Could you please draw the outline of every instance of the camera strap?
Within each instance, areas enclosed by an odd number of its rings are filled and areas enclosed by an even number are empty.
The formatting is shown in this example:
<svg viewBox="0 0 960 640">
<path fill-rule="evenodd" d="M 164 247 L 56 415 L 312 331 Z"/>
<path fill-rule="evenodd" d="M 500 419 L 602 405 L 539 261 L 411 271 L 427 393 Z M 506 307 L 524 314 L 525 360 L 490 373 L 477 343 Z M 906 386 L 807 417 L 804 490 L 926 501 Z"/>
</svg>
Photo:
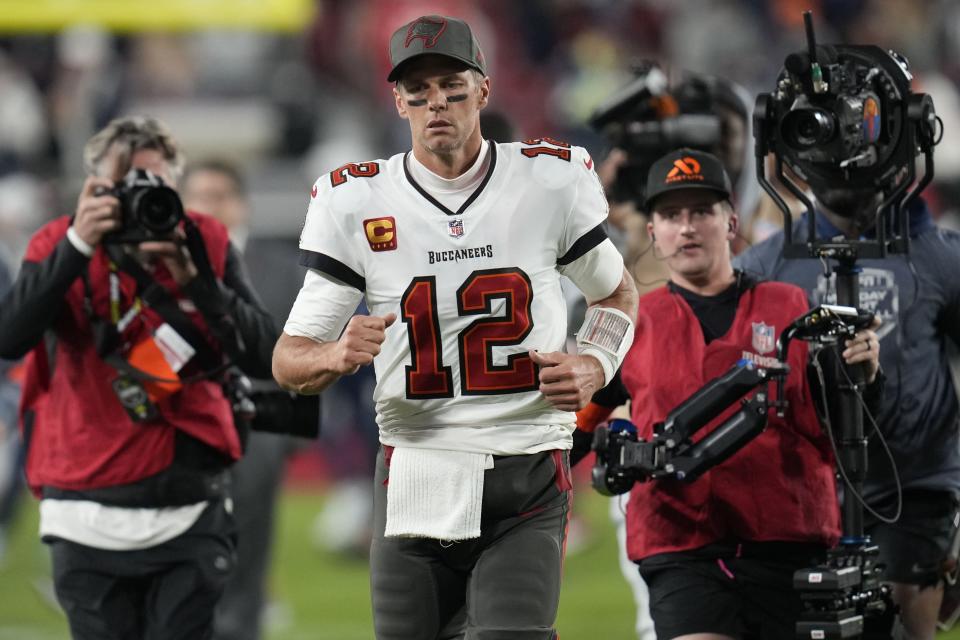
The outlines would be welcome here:
<svg viewBox="0 0 960 640">
<path fill-rule="evenodd" d="M 133 256 L 125 252 L 117 244 L 107 248 L 108 254 L 113 262 L 124 272 L 133 277 L 137 284 L 138 298 L 158 314 L 195 349 L 201 368 L 218 368 L 222 360 L 216 353 L 199 330 L 180 307 L 175 298 L 161 285 L 150 276 Z M 118 324 L 117 329 L 123 331 Z"/>
<path fill-rule="evenodd" d="M 211 265 L 204 240 L 196 224 L 188 217 L 183 218 L 183 227 L 186 237 L 186 245 L 200 276 L 210 282 L 214 282 L 217 278 Z"/>
<path fill-rule="evenodd" d="M 109 272 L 109 289 L 110 313 L 111 321 L 119 332 L 124 331 L 140 312 L 143 307 L 141 299 L 139 295 L 135 296 L 134 301 L 126 313 L 120 316 L 120 280 L 116 265 L 112 260 L 108 260 Z"/>
<path fill-rule="evenodd" d="M 178 303 L 166 289 L 154 280 L 132 256 L 123 251 L 119 245 L 104 245 L 109 258 L 110 278 L 110 323 L 93 313 L 91 288 L 87 272 L 83 274 L 85 290 L 85 309 L 92 323 L 98 355 L 119 371 L 137 380 L 160 383 L 182 383 L 217 377 L 227 366 L 200 331 L 180 308 Z M 120 356 L 120 334 L 140 312 L 144 305 L 149 306 L 195 351 L 198 365 L 202 371 L 188 379 L 163 378 L 137 368 Z M 137 285 L 137 295 L 128 311 L 121 315 L 120 302 L 120 283 L 118 271 L 122 271 L 133 277 Z"/>
</svg>

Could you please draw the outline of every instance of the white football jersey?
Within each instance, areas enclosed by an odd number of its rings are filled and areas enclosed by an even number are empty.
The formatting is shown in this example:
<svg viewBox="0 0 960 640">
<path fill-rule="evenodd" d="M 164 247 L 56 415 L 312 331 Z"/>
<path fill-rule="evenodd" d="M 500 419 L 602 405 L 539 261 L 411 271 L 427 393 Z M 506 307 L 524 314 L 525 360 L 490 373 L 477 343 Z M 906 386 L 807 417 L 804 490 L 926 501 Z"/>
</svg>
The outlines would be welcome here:
<svg viewBox="0 0 960 640">
<path fill-rule="evenodd" d="M 388 159 L 345 165 L 316 181 L 300 242 L 301 263 L 364 292 L 369 311 L 375 315 L 398 314 L 375 361 L 377 384 L 374 397 L 383 444 L 510 455 L 570 447 L 575 414 L 554 409 L 539 392 L 538 369 L 527 354 L 530 348 L 546 352 L 563 350 L 567 333 L 566 309 L 557 271 L 603 242 L 607 203 L 587 151 L 548 139 L 490 145 L 489 165 L 484 179 L 458 211 L 450 211 L 417 183 L 409 170 L 406 153 Z M 610 295 L 621 279 L 621 260 L 600 278 Z"/>
</svg>

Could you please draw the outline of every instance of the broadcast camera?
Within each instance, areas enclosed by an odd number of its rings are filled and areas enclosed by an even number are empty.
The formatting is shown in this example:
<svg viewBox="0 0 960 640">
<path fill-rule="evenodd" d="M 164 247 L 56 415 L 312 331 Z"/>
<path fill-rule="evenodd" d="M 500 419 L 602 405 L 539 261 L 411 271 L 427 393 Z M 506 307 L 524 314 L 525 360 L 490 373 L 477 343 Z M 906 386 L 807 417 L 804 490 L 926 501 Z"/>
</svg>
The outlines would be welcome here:
<svg viewBox="0 0 960 640">
<path fill-rule="evenodd" d="M 834 257 L 844 252 L 861 257 L 883 257 L 889 252 L 906 252 L 909 241 L 906 207 L 933 178 L 933 153 L 938 120 L 929 95 L 913 93 L 907 60 L 899 54 L 870 45 L 817 45 L 810 13 L 804 13 L 808 49 L 787 56 L 773 93 L 758 95 L 754 116 L 758 181 L 785 214 L 785 257 Z M 841 189 L 862 194 L 868 199 L 881 192 L 884 198 L 871 220 L 859 220 L 861 228 L 875 225 L 877 241 L 847 243 L 841 248 L 817 237 L 813 205 L 804 190 L 783 174 L 784 163 L 817 194 Z M 808 242 L 794 244 L 791 214 L 785 202 L 766 178 L 763 159 L 769 153 L 774 153 L 777 178 L 808 208 Z M 921 152 L 925 157 L 925 173 L 909 193 L 916 177 L 915 157 Z M 851 217 L 859 212 L 839 210 L 837 215 Z"/>
<path fill-rule="evenodd" d="M 166 185 L 161 178 L 146 170 L 133 168 L 126 175 L 113 189 L 96 189 L 95 196 L 111 195 L 117 198 L 120 204 L 121 224 L 119 229 L 104 236 L 104 243 L 121 244 L 133 244 L 145 241 L 169 239 L 172 232 L 184 217 L 183 205 L 176 191 Z"/>
<path fill-rule="evenodd" d="M 634 201 L 639 209 L 644 199 L 644 184 L 650 167 L 655 160 L 674 149 L 686 147 L 717 153 L 722 146 L 726 125 L 718 107 L 723 101 L 722 80 L 691 75 L 672 88 L 664 72 L 651 61 L 632 69 L 636 79 L 609 98 L 594 111 L 589 120 L 591 128 L 604 134 L 611 145 L 627 152 L 627 162 L 620 167 L 609 196 L 616 202 Z M 738 101 L 729 88 L 728 102 Z"/>
</svg>

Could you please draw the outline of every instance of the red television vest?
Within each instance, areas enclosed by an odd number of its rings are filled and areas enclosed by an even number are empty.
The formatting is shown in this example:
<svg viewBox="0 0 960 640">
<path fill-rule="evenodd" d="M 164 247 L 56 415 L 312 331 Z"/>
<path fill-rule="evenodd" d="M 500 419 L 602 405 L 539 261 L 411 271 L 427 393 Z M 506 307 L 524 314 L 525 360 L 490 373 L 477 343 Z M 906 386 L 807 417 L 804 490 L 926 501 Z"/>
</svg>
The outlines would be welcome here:
<svg viewBox="0 0 960 640">
<path fill-rule="evenodd" d="M 33 416 L 26 461 L 26 476 L 31 489 L 38 494 L 43 485 L 70 490 L 87 490 L 134 482 L 164 470 L 173 461 L 175 430 L 181 430 L 237 460 L 241 452 L 230 405 L 217 382 L 204 380 L 185 385 L 180 391 L 157 402 L 158 419 L 136 424 L 128 416 L 112 390 L 111 383 L 117 376 L 116 370 L 97 356 L 89 318 L 84 309 L 84 280 L 78 277 L 67 292 L 65 302 L 52 328 L 56 334 L 55 361 L 49 362 L 43 341 L 26 356 L 21 411 L 21 427 L 28 412 Z M 223 277 L 229 240 L 224 226 L 210 216 L 190 213 L 204 240 L 212 268 L 218 279 Z M 109 322 L 109 264 L 102 247 L 98 247 L 88 266 L 93 312 Z M 25 255 L 25 261 L 42 262 L 65 236 L 71 220 L 64 216 L 45 225 L 31 239 Z M 152 309 L 145 308 L 122 334 L 122 342 L 133 344 L 150 335 L 163 321 Z M 134 278 L 120 272 L 121 314 L 132 306 L 136 289 Z M 158 265 L 152 276 L 179 300 L 183 299 L 167 269 Z M 189 305 L 180 305 L 213 347 L 218 348 L 201 315 Z"/>
<path fill-rule="evenodd" d="M 815 542 L 833 546 L 839 537 L 839 515 L 831 445 L 818 420 L 807 381 L 808 345 L 798 341 L 790 345 L 785 397 L 789 404 L 784 419 L 770 413 L 765 431 L 730 458 L 689 484 L 673 480 L 637 483 L 631 491 L 627 513 L 627 552 L 634 561 L 660 553 L 695 549 L 714 542 L 776 541 Z M 634 342 L 622 367 L 622 379 L 632 398 L 632 419 L 641 437 L 651 438 L 654 423 L 662 422 L 670 411 L 711 379 L 718 376 L 743 357 L 762 364 L 764 358 L 775 359 L 774 340 L 789 323 L 809 309 L 804 291 L 792 285 L 765 281 L 742 293 L 732 326 L 724 336 L 706 344 L 697 317 L 683 298 L 664 287 L 645 295 L 640 302 Z M 699 432 L 693 440 L 699 440 L 738 409 L 733 406 Z"/>
</svg>

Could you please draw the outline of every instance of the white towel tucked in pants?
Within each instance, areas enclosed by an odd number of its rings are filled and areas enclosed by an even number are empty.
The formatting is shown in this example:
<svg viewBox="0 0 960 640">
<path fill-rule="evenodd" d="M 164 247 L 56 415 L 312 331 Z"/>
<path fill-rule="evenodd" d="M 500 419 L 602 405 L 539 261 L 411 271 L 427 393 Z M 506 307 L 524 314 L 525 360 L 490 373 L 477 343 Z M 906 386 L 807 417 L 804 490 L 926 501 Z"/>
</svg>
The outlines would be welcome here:
<svg viewBox="0 0 960 640">
<path fill-rule="evenodd" d="M 489 454 L 397 447 L 393 451 L 390 461 L 387 489 L 386 537 L 422 537 L 453 541 L 479 538 L 483 492 L 484 470 L 493 467 L 493 457 Z"/>
</svg>

